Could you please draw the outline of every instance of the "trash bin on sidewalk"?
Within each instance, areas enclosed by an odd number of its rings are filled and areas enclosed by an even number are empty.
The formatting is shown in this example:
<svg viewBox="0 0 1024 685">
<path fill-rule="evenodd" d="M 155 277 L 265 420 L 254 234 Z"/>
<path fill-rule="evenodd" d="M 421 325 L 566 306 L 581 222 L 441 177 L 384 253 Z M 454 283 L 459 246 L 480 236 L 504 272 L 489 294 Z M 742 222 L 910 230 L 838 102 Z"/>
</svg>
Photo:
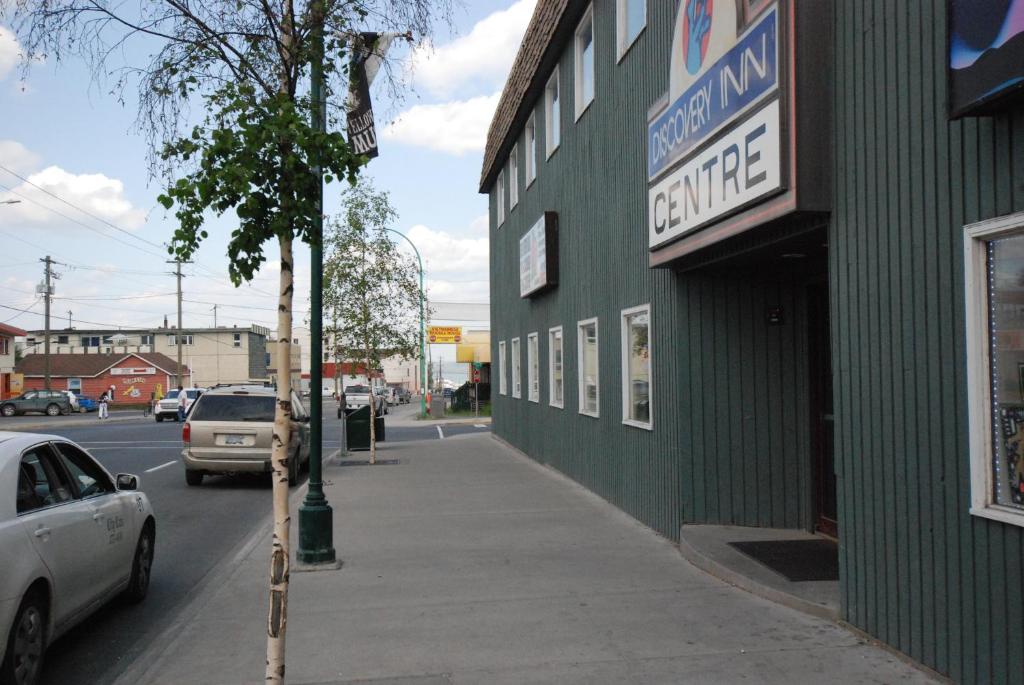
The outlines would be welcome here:
<svg viewBox="0 0 1024 685">
<path fill-rule="evenodd" d="M 368 405 L 363 407 L 345 409 L 346 418 L 345 423 L 346 440 L 348 450 L 368 450 L 370 446 L 370 409 Z M 385 440 L 384 416 L 377 416 L 375 428 L 377 442 L 381 442 Z"/>
</svg>

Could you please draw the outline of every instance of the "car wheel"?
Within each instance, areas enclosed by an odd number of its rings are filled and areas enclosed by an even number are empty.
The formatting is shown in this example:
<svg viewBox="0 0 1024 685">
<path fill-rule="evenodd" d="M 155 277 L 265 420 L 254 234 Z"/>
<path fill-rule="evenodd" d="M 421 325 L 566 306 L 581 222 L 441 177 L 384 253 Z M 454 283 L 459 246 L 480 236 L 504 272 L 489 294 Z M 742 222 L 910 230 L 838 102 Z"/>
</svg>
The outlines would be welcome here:
<svg viewBox="0 0 1024 685">
<path fill-rule="evenodd" d="M 60 415 L 62 409 L 55 403 L 50 403 L 46 408 L 46 414 L 51 417 Z"/>
<path fill-rule="evenodd" d="M 87 413 L 87 409 L 84 407 L 79 407 L 78 413 L 83 414 Z"/>
<path fill-rule="evenodd" d="M 130 581 L 128 586 L 124 593 L 125 598 L 132 603 L 138 603 L 145 599 L 150 582 L 152 564 L 154 553 L 154 532 L 152 526 L 147 524 L 140 535 L 133 560 Z"/>
<path fill-rule="evenodd" d="M 20 685 L 32 685 L 38 681 L 41 672 L 46 642 L 46 605 L 38 592 L 33 592 L 25 597 L 17 613 L 8 638 L 5 658 L 0 667 L 0 681 Z"/>
<path fill-rule="evenodd" d="M 14 405 L 4 405 L 0 410 L 0 414 L 6 417 L 13 417 L 16 413 Z"/>
<path fill-rule="evenodd" d="M 199 471 L 190 470 L 186 470 L 185 474 L 186 478 L 186 483 L 190 486 L 197 486 L 201 485 L 203 480 L 204 474 Z"/>
<path fill-rule="evenodd" d="M 155 417 L 156 422 L 163 422 L 164 418 L 161 414 L 156 414 Z"/>
</svg>

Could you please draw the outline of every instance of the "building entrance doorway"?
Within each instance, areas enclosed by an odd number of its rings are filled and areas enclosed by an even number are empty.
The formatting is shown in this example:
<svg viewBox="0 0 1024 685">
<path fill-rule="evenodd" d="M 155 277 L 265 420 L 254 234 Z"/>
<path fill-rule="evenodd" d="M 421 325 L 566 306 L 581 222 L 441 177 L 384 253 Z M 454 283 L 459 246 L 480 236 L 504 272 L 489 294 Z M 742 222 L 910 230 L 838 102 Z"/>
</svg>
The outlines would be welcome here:
<svg viewBox="0 0 1024 685">
<path fill-rule="evenodd" d="M 832 537 L 838 537 L 837 518 L 837 479 L 835 473 L 834 446 L 834 429 L 828 288 L 827 281 L 808 285 L 809 362 L 811 423 L 812 475 L 814 483 L 812 492 L 815 510 L 814 525 L 816 531 Z"/>
</svg>

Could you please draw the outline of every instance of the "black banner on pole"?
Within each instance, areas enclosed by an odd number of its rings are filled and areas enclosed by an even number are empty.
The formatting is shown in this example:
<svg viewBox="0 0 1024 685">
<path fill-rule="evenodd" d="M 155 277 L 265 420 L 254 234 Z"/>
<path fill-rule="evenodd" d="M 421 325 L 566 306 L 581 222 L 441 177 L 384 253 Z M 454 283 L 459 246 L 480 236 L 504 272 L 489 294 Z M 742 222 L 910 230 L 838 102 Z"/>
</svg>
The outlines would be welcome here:
<svg viewBox="0 0 1024 685">
<path fill-rule="evenodd" d="M 349 74 L 350 80 L 349 97 L 347 119 L 349 140 L 356 153 L 372 159 L 378 156 L 377 138 L 370 94 L 370 86 L 390 41 L 377 33 L 365 32 L 355 37 Z"/>
</svg>

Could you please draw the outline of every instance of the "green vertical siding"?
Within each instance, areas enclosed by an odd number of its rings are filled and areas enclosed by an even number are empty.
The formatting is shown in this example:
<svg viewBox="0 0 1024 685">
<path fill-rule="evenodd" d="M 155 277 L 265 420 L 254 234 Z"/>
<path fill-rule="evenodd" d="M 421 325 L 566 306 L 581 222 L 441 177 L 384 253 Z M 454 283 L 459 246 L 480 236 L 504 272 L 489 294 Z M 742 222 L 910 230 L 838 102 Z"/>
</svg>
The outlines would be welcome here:
<svg viewBox="0 0 1024 685">
<path fill-rule="evenodd" d="M 560 148 L 544 162 L 543 98 L 536 103 L 540 160 L 537 181 L 524 190 L 525 163 L 520 162 L 520 202 L 496 228 L 495 191 L 491 189 L 491 283 L 493 355 L 498 358 L 498 341 L 522 338 L 523 400 L 501 395 L 494 395 L 494 432 L 534 458 L 565 473 L 667 537 L 675 539 L 683 521 L 802 528 L 812 524 L 808 393 L 806 296 L 802 285 L 759 279 L 752 273 L 676 272 L 648 267 L 646 154 L 645 145 L 647 110 L 666 91 L 675 3 L 648 2 L 648 25 L 621 62 L 616 63 L 614 0 L 595 1 L 596 99 L 578 121 L 574 121 L 572 45 L 561 46 L 562 138 Z M 622 425 L 620 310 L 645 303 L 652 304 L 653 431 Z M 552 292 L 525 300 L 519 297 L 518 240 L 546 210 L 559 214 L 560 283 Z M 577 398 L 577 320 L 599 317 L 600 419 L 579 415 Z M 564 326 L 565 362 L 565 409 L 549 407 L 547 329 Z M 536 330 L 541 338 L 541 403 L 526 400 L 526 338 Z M 767 326 L 765 314 L 768 306 L 783 306 L 786 322 L 781 326 Z M 525 139 L 519 130 L 519 154 L 525 154 Z M 576 3 L 569 14 L 582 14 L 583 3 Z"/>
<path fill-rule="evenodd" d="M 962 226 L 967 223 L 1024 209 L 1024 112 L 949 123 L 946 116 L 946 1 L 937 0 L 839 0 L 835 11 L 835 210 L 829 238 L 839 484 L 842 594 L 845 617 L 853 623 L 928 665 L 965 683 L 1024 683 L 1022 564 L 1022 528 L 970 516 L 965 363 Z"/>
</svg>

